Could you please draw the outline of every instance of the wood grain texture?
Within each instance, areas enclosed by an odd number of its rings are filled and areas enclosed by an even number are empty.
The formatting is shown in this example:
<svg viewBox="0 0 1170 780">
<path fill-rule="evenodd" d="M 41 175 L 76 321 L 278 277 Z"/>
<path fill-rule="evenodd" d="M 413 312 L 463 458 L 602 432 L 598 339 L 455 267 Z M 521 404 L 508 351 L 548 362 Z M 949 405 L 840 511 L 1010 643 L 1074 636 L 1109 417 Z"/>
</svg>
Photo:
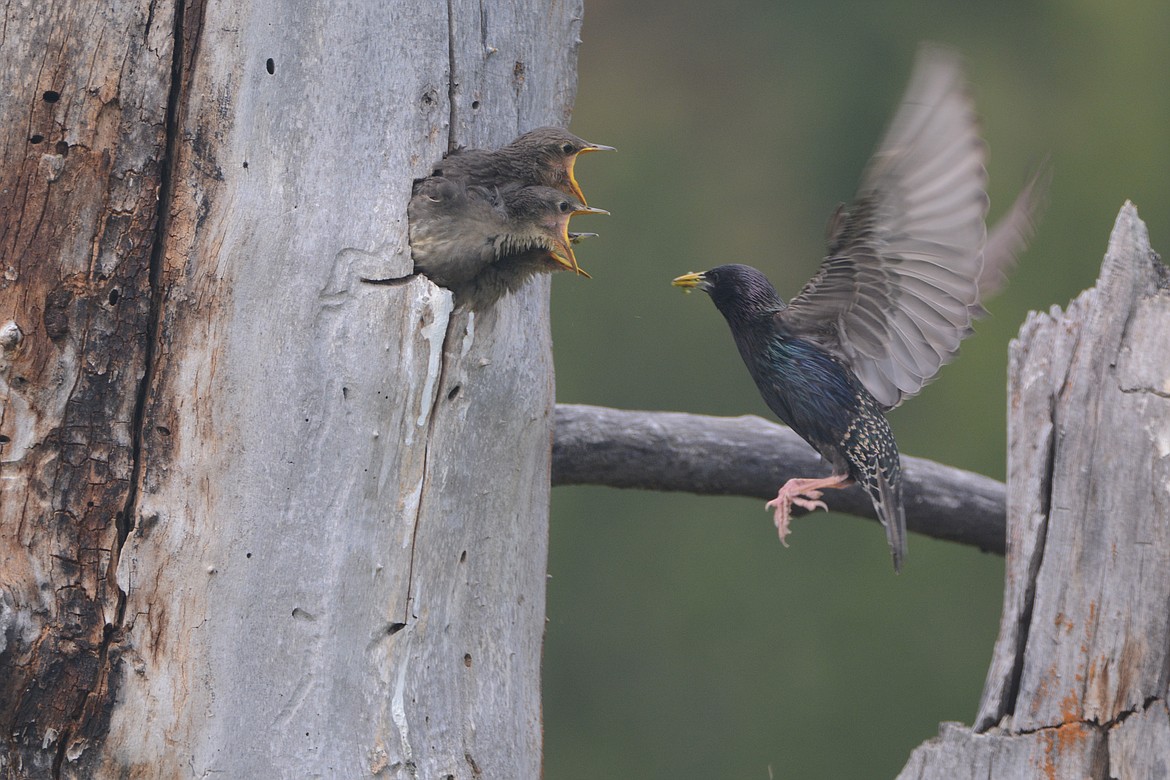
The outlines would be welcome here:
<svg viewBox="0 0 1170 780">
<path fill-rule="evenodd" d="M 397 7 L 212 3 L 187 5 L 180 29 L 180 98 L 159 289 L 159 341 L 147 396 L 136 524 L 121 557 L 117 578 L 127 597 L 123 683 L 100 771 L 109 776 L 363 776 L 377 759 L 375 715 L 391 698 L 373 652 L 405 612 L 413 525 L 450 296 L 420 280 L 392 289 L 362 285 L 359 276 L 410 268 L 404 211 L 411 180 L 441 148 L 447 44 L 445 6 Z M 418 53 L 387 43 L 407 35 Z"/>
<path fill-rule="evenodd" d="M 583 484 L 716 495 L 737 495 L 771 500 L 779 486 L 791 477 L 826 476 L 830 470 L 813 449 L 789 428 L 752 416 L 723 418 L 681 413 L 620 410 L 593 406 L 558 404 L 556 410 L 556 432 L 553 451 L 553 486 Z M 1004 554 L 1005 485 L 993 479 L 919 458 L 903 456 L 905 503 L 909 530 L 930 536 L 972 545 L 989 552 Z M 876 520 L 872 502 L 858 487 L 826 493 L 825 499 L 831 510 Z"/>
<path fill-rule="evenodd" d="M 896 780 L 989 780 L 1064 780 L 1068 778 L 1101 778 L 1108 765 L 1103 736 L 1089 725 L 1073 723 L 1062 726 L 1014 736 L 972 733 L 970 729 L 958 723 L 942 723 L 938 737 L 917 747 Z"/>
<path fill-rule="evenodd" d="M 404 630 L 385 646 L 387 666 L 396 670 L 395 695 L 410 704 L 388 739 L 388 761 L 415 765 L 419 777 L 540 777 L 542 752 L 540 665 L 545 617 L 549 487 L 554 393 L 547 276 L 480 313 L 456 310 L 450 320 L 428 450 L 415 539 L 409 609 Z M 575 64 L 582 12 L 582 3 L 484 3 L 452 0 L 451 139 L 454 145 L 497 146 L 538 125 L 566 125 L 575 93 Z"/>
<path fill-rule="evenodd" d="M 478 318 L 452 309 L 450 294 L 420 277 L 398 286 L 371 286 L 359 280 L 409 274 L 406 211 L 410 185 L 454 143 L 498 144 L 535 125 L 565 121 L 572 97 L 580 4 L 341 3 L 311 4 L 267 0 L 246 4 L 211 1 L 187 5 L 179 30 L 180 83 L 159 284 L 158 355 L 149 376 L 135 522 L 116 571 L 127 601 L 119 696 L 105 744 L 86 758 L 100 775 L 132 777 L 537 777 L 540 764 L 540 680 L 553 389 L 546 283 L 532 286 Z"/>
<path fill-rule="evenodd" d="M 1146 228 L 1130 203 L 1117 218 L 1097 285 L 1062 310 L 1030 315 L 1010 351 L 1008 537 L 1004 609 L 1000 631 L 974 730 L 956 726 L 914 752 L 902 778 L 951 778 L 965 766 L 994 766 L 984 777 L 1162 777 L 1170 754 L 1170 721 L 1165 713 L 1170 663 L 1170 535 L 1170 354 L 1164 339 L 1170 328 L 1170 275 L 1150 247 Z M 1038 740 L 1049 740 L 1042 755 L 1033 748 Z"/>
<path fill-rule="evenodd" d="M 116 630 L 122 602 L 113 577 L 133 475 L 136 399 L 146 359 L 150 313 L 149 266 L 154 244 L 170 74 L 170 4 L 113 0 L 107 3 L 64 2 L 6 7 L 0 39 L 4 65 L 0 70 L 0 734 L 0 777 L 47 778 L 104 733 L 117 692 Z"/>
<path fill-rule="evenodd" d="M 1170 328 L 1170 296 L 1165 289 L 1165 269 L 1151 251 L 1145 228 L 1130 205 L 1118 217 L 1097 286 L 1074 301 L 1066 312 L 1031 318 L 1012 350 L 1045 355 L 1050 362 L 1046 381 L 1023 374 L 1012 385 L 1012 405 L 1047 410 L 1052 439 L 1051 455 L 1012 461 L 1010 481 L 1021 506 L 1046 510 L 1046 523 L 1025 523 L 1039 538 L 1032 556 L 1039 566 L 1019 567 L 1019 574 L 1032 573 L 1032 584 L 1015 589 L 1034 592 L 1014 621 L 1026 624 L 1027 641 L 1021 654 L 1017 640 L 1011 675 L 1020 677 L 1015 702 L 990 696 L 980 714 L 980 724 L 1012 714 L 1012 728 L 1025 730 L 1063 723 L 1078 718 L 1106 724 L 1165 691 L 1169 646 L 1170 598 L 1170 564 L 1170 535 L 1163 520 L 1170 514 L 1170 356 L 1162 340 Z M 1045 430 L 1037 419 L 1011 419 L 1010 438 L 1033 437 Z M 993 679 L 992 691 L 1013 687 Z"/>
<path fill-rule="evenodd" d="M 1149 706 L 1114 725 L 1109 731 L 1109 773 L 1111 778 L 1161 778 L 1170 777 L 1170 717 L 1165 698 L 1152 701 Z"/>
</svg>

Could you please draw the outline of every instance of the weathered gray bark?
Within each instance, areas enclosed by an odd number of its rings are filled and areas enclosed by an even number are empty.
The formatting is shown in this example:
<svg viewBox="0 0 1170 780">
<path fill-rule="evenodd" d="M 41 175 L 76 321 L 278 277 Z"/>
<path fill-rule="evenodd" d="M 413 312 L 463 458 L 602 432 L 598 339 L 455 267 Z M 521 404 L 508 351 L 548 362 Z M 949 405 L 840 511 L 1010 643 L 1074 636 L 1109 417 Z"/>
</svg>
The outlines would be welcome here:
<svg viewBox="0 0 1170 780">
<path fill-rule="evenodd" d="M 451 310 L 450 294 L 420 278 L 396 287 L 363 285 L 358 279 L 410 272 L 405 208 L 412 182 L 452 144 L 495 145 L 536 124 L 566 124 L 573 97 L 581 2 L 306 3 L 268 0 L 245 4 L 206 0 L 175 6 L 114 3 L 94 19 L 86 2 L 9 18 L 4 43 L 29 41 L 3 76 L 4 160 L 3 263 L 17 277 L 3 282 L 3 413 L 0 631 L 0 710 L 8 746 L 0 764 L 10 777 L 537 777 L 540 765 L 539 651 L 543 632 L 552 393 L 546 283 L 537 283 L 476 318 Z M 155 232 L 155 195 L 162 187 L 163 220 Z M 29 126 L 47 139 L 26 147 Z M 48 88 L 62 95 L 55 105 L 40 98 Z M 45 50 L 61 60 L 43 67 Z"/>
<path fill-rule="evenodd" d="M 999 635 L 974 730 L 945 723 L 940 738 L 916 749 L 900 778 L 1165 777 L 1170 763 L 1170 724 L 1166 704 L 1170 650 L 1170 354 L 1170 277 L 1150 247 L 1147 231 L 1132 205 L 1126 204 L 1117 220 L 1097 285 L 1072 302 L 1067 310 L 1029 316 L 1010 352 L 1008 539 L 1004 610 Z"/>
<path fill-rule="evenodd" d="M 779 487 L 790 477 L 828 475 L 829 469 L 807 443 L 786 427 L 752 416 L 725 418 L 670 412 L 627 411 L 592 406 L 559 404 L 556 408 L 556 432 L 553 452 L 552 485 L 585 484 L 718 495 L 738 495 L 771 500 Z M 907 521 L 909 529 L 930 536 L 971 545 L 1002 555 L 1004 551 L 1005 485 L 993 479 L 919 458 L 903 456 Z M 846 490 L 826 492 L 829 509 L 877 520 L 871 500 L 857 486 Z"/>
</svg>

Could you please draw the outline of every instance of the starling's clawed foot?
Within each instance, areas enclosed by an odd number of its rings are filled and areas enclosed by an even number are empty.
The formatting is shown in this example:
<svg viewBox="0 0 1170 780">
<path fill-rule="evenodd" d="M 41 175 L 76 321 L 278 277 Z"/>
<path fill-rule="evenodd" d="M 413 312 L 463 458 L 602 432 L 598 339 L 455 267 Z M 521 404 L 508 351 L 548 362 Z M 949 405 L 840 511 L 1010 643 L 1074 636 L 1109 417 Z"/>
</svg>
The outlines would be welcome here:
<svg viewBox="0 0 1170 780">
<path fill-rule="evenodd" d="M 780 542 L 787 548 L 786 538 L 790 532 L 791 508 L 794 504 L 810 511 L 821 509 L 827 510 L 827 506 L 823 501 L 817 500 L 822 495 L 820 491 L 812 491 L 802 494 L 789 491 L 789 485 L 799 480 L 792 480 L 781 488 L 776 498 L 766 504 L 766 509 L 774 511 L 774 520 L 778 533 Z"/>
<path fill-rule="evenodd" d="M 766 504 L 766 509 L 774 511 L 774 521 L 782 544 L 787 547 L 786 537 L 790 532 L 791 507 L 795 505 L 812 512 L 819 509 L 829 510 L 827 506 L 821 499 L 823 489 L 845 487 L 853 481 L 847 476 L 834 475 L 828 478 L 806 479 L 791 479 L 781 487 L 776 498 Z"/>
</svg>

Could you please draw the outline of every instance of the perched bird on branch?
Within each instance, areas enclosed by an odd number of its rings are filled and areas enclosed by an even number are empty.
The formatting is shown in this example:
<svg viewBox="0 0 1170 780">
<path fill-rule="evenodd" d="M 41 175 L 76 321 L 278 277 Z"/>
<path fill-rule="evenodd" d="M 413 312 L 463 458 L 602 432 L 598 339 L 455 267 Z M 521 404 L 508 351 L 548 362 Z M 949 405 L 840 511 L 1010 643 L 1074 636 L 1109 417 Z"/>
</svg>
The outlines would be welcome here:
<svg viewBox="0 0 1170 780">
<path fill-rule="evenodd" d="M 822 455 L 834 470 L 829 478 L 788 480 L 769 504 L 782 542 L 788 533 L 791 507 L 824 508 L 823 491 L 859 483 L 867 492 L 886 531 L 895 571 L 900 571 L 907 550 L 899 452 L 884 413 L 921 390 L 957 352 L 961 340 L 972 333 L 972 319 L 981 315 L 984 296 L 998 289 L 1030 235 L 1045 181 L 1040 174 L 1033 178 L 989 238 L 986 232 L 986 154 L 958 55 L 942 46 L 922 47 L 907 92 L 882 143 L 868 165 L 854 204 L 839 209 L 828 225 L 828 252 L 816 275 L 787 304 L 761 272 L 745 265 L 728 265 L 675 278 L 673 285 L 706 291 L 728 323 L 741 355 L 769 408 Z"/>
<path fill-rule="evenodd" d="M 454 180 L 463 179 L 470 186 L 499 187 L 510 184 L 535 185 L 551 187 L 572 196 L 583 205 L 587 202 L 575 178 L 574 170 L 577 159 L 581 154 L 599 151 L 616 151 L 613 147 L 588 142 L 563 129 L 551 127 L 541 127 L 523 134 L 507 145 L 497 150 L 471 149 L 455 149 L 433 168 L 431 175 Z"/>
<path fill-rule="evenodd" d="M 480 308 L 515 290 L 535 274 L 564 269 L 588 276 L 577 264 L 568 227 L 572 215 L 609 212 L 588 207 L 573 197 L 553 188 L 510 183 L 499 187 L 469 186 L 465 180 L 432 176 L 420 182 L 408 206 L 411 248 L 415 271 L 426 274 L 431 280 L 454 291 L 457 302 Z"/>
</svg>

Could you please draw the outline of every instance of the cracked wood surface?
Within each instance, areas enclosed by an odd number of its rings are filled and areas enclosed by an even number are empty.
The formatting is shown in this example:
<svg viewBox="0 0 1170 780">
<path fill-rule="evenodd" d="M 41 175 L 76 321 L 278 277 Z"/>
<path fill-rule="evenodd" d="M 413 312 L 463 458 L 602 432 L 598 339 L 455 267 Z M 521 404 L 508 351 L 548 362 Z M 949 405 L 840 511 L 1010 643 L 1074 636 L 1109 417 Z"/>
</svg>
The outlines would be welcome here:
<svg viewBox="0 0 1170 780">
<path fill-rule="evenodd" d="M 974 730 L 945 723 L 939 738 L 916 749 L 900 778 L 1031 777 L 1137 778 L 1164 776 L 1170 759 L 1170 725 L 1166 705 L 1170 651 L 1170 375 L 1170 353 L 1164 337 L 1170 330 L 1170 275 L 1150 247 L 1147 229 L 1128 202 L 1117 217 L 1098 283 L 1061 311 L 1030 315 L 1012 345 L 1010 368 L 1008 527 L 1004 612 Z"/>
<path fill-rule="evenodd" d="M 830 470 L 810 446 L 789 428 L 752 415 L 728 418 L 681 413 L 621 410 L 585 405 L 556 405 L 556 432 L 553 451 L 552 485 L 595 485 L 716 495 L 737 495 L 771 500 L 779 486 L 793 476 L 827 475 Z M 994 479 L 920 458 L 903 456 L 905 503 L 909 530 L 942 539 L 970 545 L 1003 555 L 1005 527 L 1005 486 Z M 825 491 L 829 509 L 876 520 L 872 502 L 857 486 L 845 490 Z"/>
<path fill-rule="evenodd" d="M 391 288 L 358 281 L 410 273 L 406 212 L 411 183 L 453 145 L 499 145 L 535 125 L 567 123 L 573 99 L 582 4 L 434 2 L 384 5 L 196 0 L 174 5 L 64 5 L 63 18 L 9 17 L 6 35 L 34 62 L 49 50 L 60 61 L 4 75 L 3 211 L 0 340 L 3 576 L 0 598 L 0 715 L 9 718 L 4 773 L 21 777 L 538 777 L 541 751 L 540 693 L 553 393 L 547 278 L 475 317 L 451 308 L 451 296 L 420 277 Z"/>
<path fill-rule="evenodd" d="M 410 272 L 405 210 L 411 184 L 452 145 L 500 145 L 530 126 L 566 122 L 573 93 L 579 3 L 548 10 L 534 3 L 365 5 L 346 10 L 284 2 L 208 3 L 190 79 L 163 278 L 162 343 L 147 416 L 171 434 L 146 438 L 140 517 L 149 521 L 133 534 L 118 572 L 129 598 L 132 669 L 110 739 L 169 765 L 175 774 L 234 776 L 537 777 L 540 758 L 539 658 L 543 631 L 552 391 L 546 284 L 532 286 L 479 318 L 451 310 L 450 295 L 420 278 L 394 288 L 359 283 Z"/>
<path fill-rule="evenodd" d="M 0 70 L 0 734 L 0 777 L 92 776 L 63 770 L 104 734 L 118 690 L 116 632 L 123 601 L 112 577 L 132 491 L 138 389 L 146 361 L 150 315 L 149 267 L 155 234 L 172 51 L 170 5 L 115 0 L 99 5 L 78 2 L 9 6 L 0 36 L 5 65 Z"/>
</svg>

